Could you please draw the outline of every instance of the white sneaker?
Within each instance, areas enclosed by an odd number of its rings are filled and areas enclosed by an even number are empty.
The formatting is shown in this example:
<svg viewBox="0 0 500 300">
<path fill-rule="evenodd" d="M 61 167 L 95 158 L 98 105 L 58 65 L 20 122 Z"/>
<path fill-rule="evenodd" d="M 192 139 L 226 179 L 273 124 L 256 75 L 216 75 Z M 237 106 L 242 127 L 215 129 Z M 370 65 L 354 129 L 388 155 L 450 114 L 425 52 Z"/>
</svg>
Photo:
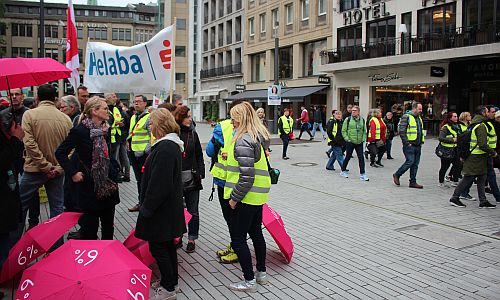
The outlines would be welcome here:
<svg viewBox="0 0 500 300">
<path fill-rule="evenodd" d="M 255 274 L 255 278 L 257 283 L 263 285 L 265 285 L 269 283 L 268 277 L 266 272 L 262 272 L 256 271 Z"/>
<path fill-rule="evenodd" d="M 174 291 L 170 292 L 163 288 L 164 287 L 160 287 L 156 289 L 150 289 L 150 295 L 149 299 L 152 300 L 173 300 L 177 299 L 176 296 L 176 292 Z"/>
<path fill-rule="evenodd" d="M 343 171 L 339 174 L 343 177 L 346 178 L 348 178 L 348 174 L 347 171 Z"/>
<path fill-rule="evenodd" d="M 439 184 L 437 186 L 441 188 L 449 188 L 448 184 L 445 182 L 441 183 L 437 183 Z"/>
<path fill-rule="evenodd" d="M 232 290 L 237 291 L 254 293 L 257 292 L 257 286 L 256 279 L 254 279 L 249 281 L 245 280 L 241 281 L 241 282 L 230 284 L 229 287 Z"/>
<path fill-rule="evenodd" d="M 369 179 L 367 175 L 365 174 L 361 174 L 360 176 L 360 180 L 363 181 L 369 181 Z"/>
</svg>

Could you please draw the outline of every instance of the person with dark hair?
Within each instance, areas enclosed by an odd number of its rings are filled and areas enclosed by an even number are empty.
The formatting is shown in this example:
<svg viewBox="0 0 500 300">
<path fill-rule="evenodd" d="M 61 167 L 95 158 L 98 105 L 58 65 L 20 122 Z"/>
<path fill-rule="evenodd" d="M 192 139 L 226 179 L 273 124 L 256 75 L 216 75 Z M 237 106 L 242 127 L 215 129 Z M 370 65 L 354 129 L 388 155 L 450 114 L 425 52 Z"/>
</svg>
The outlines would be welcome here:
<svg viewBox="0 0 500 300">
<path fill-rule="evenodd" d="M 395 121 L 393 117 L 393 113 L 390 111 L 386 113 L 386 115 L 383 120 L 385 123 L 387 127 L 386 151 L 387 155 L 387 159 L 393 159 L 391 149 L 392 151 L 392 143 L 395 136 L 397 132 L 396 129 Z"/>
<path fill-rule="evenodd" d="M 485 123 L 487 131 L 488 143 L 489 147 L 495 150 L 497 146 L 497 138 L 498 140 L 497 133 L 495 127 L 495 118 L 496 108 L 492 105 L 487 105 L 488 112 L 487 116 L 488 120 Z M 497 183 L 494 165 L 494 159 L 490 156 L 487 163 L 488 167 L 487 180 L 489 187 L 488 191 L 494 196 L 496 202 L 500 202 L 500 190 Z"/>
<path fill-rule="evenodd" d="M 175 104 L 169 103 L 163 103 L 159 105 L 158 108 L 164 108 L 171 112 L 172 113 L 176 110 L 177 106 L 173 105 Z"/>
<path fill-rule="evenodd" d="M 141 192 L 142 168 L 151 149 L 151 132 L 149 122 L 150 112 L 146 109 L 147 103 L 147 98 L 142 95 L 136 95 L 134 99 L 135 114 L 131 118 L 130 123 L 128 140 L 129 146 L 129 159 L 133 169 L 137 183 L 138 196 Z M 131 212 L 137 212 L 140 210 L 141 200 L 139 196 L 139 203 L 128 209 Z"/>
<path fill-rule="evenodd" d="M 403 145 L 403 151 L 405 158 L 405 162 L 393 175 L 393 180 L 396 186 L 400 186 L 400 178 L 406 171 L 410 170 L 410 177 L 409 188 L 423 189 L 423 186 L 417 183 L 416 178 L 421 155 L 421 150 L 424 143 L 425 136 L 424 138 L 423 122 L 421 117 L 422 111 L 422 104 L 418 102 L 413 102 L 411 111 L 403 115 L 399 123 L 399 132 Z"/>
<path fill-rule="evenodd" d="M 278 120 L 278 128 L 280 135 L 280 137 L 283 142 L 283 146 L 282 157 L 284 160 L 288 160 L 289 158 L 287 155 L 287 151 L 289 143 L 291 139 L 290 134 L 293 133 L 293 127 L 294 121 L 292 117 L 290 117 L 290 112 L 289 108 L 284 108 L 284 110 L 283 114 Z"/>
<path fill-rule="evenodd" d="M 309 134 L 310 138 L 310 140 L 313 140 L 314 138 L 309 128 L 309 114 L 305 106 L 303 104 L 301 107 L 301 117 L 296 120 L 300 125 L 300 131 L 299 136 L 296 140 L 300 140 L 304 131 L 305 131 Z"/>
<path fill-rule="evenodd" d="M 27 211 L 31 204 L 33 198 L 43 184 L 46 188 L 50 209 L 50 218 L 54 217 L 62 213 L 64 208 L 63 171 L 54 154 L 56 149 L 66 137 L 73 126 L 69 117 L 65 114 L 57 109 L 55 105 L 57 92 L 55 87 L 49 84 L 45 84 L 38 87 L 37 98 L 39 102 L 39 106 L 35 109 L 29 110 L 23 115 L 22 126 L 25 132 L 24 142 L 25 150 L 25 156 L 24 171 L 20 181 L 20 192 L 22 208 L 22 216 L 20 229 L 24 227 Z"/>
<path fill-rule="evenodd" d="M 448 187 L 445 182 L 445 176 L 448 169 L 452 164 L 451 176 L 452 186 L 456 186 L 458 183 L 461 169 L 460 164 L 460 160 L 458 154 L 456 150 L 457 146 L 458 136 L 462 133 L 462 129 L 458 124 L 458 116 L 456 112 L 453 111 L 448 113 L 441 123 L 440 128 L 439 140 L 441 147 L 448 148 L 450 153 L 451 157 L 441 157 L 441 167 L 439 171 L 439 180 L 438 187 Z"/>
<path fill-rule="evenodd" d="M 229 118 L 216 124 L 211 138 L 206 147 L 206 153 L 212 160 L 210 171 L 213 177 L 213 184 L 217 186 L 217 193 L 224 219 L 229 229 L 230 216 L 232 211 L 228 203 L 224 198 L 224 190 L 227 174 L 227 156 L 222 155 L 228 151 L 224 148 L 231 146 L 234 128 Z M 215 252 L 220 261 L 224 263 L 233 263 L 238 261 L 238 257 L 231 245 L 230 242 L 226 248 Z M 245 100 L 238 99 L 233 101 L 229 107 L 229 111 L 236 105 L 241 103 Z M 212 200 L 215 189 L 216 188 L 212 187 L 212 193 L 210 197 Z"/>
<path fill-rule="evenodd" d="M 174 116 L 175 120 L 180 127 L 180 137 L 184 144 L 184 149 L 182 153 L 182 169 L 183 191 L 184 200 L 188 211 L 192 216 L 188 224 L 188 241 L 186 249 L 187 254 L 195 251 L 195 242 L 198 238 L 200 221 L 199 216 L 199 204 L 200 192 L 203 188 L 202 181 L 205 177 L 205 167 L 202 147 L 198 135 L 192 122 L 192 117 L 190 109 L 186 106 L 179 106 L 174 112 Z"/>
<path fill-rule="evenodd" d="M 319 128 L 322 134 L 324 140 L 325 139 L 326 139 L 327 134 L 326 136 L 323 126 L 323 119 L 321 107 L 317 106 L 314 109 L 313 116 L 313 120 L 312 137 L 314 138 L 315 135 L 318 128 Z"/>
<path fill-rule="evenodd" d="M 86 87 L 82 85 L 77 88 L 77 97 L 80 104 L 80 111 L 83 111 L 84 109 L 85 104 L 89 99 L 90 95 L 88 91 L 87 87 Z"/>
<path fill-rule="evenodd" d="M 479 202 L 479 208 L 495 208 L 497 205 L 492 204 L 486 199 L 485 190 L 485 184 L 487 179 L 488 165 L 487 167 L 489 157 L 499 157 L 495 150 L 488 145 L 488 131 L 486 123 L 489 111 L 487 107 L 480 105 L 476 110 L 476 114 L 471 123 L 470 128 L 472 128 L 470 146 L 471 153 L 468 158 L 467 157 L 463 163 L 463 174 L 464 176 L 460 181 L 455 189 L 451 198 L 449 201 L 452 206 L 459 207 L 466 207 L 466 205 L 461 202 L 459 198 L 472 184 L 475 179 L 477 184 Z"/>
</svg>

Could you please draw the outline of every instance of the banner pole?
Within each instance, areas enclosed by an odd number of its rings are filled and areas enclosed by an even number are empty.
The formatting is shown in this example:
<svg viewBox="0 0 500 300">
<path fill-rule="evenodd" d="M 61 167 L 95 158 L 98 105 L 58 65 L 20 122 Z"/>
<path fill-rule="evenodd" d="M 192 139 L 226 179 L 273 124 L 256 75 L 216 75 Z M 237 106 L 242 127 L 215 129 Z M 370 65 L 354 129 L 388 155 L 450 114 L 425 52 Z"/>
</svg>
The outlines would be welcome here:
<svg viewBox="0 0 500 300">
<path fill-rule="evenodd" d="M 170 88 L 170 94 L 169 96 L 171 105 L 173 102 L 173 86 L 175 82 L 175 55 L 176 35 L 176 22 L 177 18 L 175 17 L 174 16 L 173 29 L 173 40 L 171 44 L 172 46 L 172 63 Z"/>
</svg>

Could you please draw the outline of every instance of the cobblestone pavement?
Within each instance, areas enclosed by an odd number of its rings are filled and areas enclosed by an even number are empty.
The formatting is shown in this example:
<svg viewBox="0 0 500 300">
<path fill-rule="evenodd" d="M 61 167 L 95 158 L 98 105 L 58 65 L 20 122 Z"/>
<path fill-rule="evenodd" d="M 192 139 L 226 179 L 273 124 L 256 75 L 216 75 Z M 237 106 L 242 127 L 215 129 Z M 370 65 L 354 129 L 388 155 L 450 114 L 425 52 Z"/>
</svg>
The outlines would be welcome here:
<svg viewBox="0 0 500 300">
<path fill-rule="evenodd" d="M 259 286 L 258 294 L 233 293 L 225 285 L 241 279 L 240 265 L 220 265 L 215 256 L 215 251 L 226 246 L 229 235 L 217 201 L 208 202 L 211 189 L 211 176 L 205 179 L 200 201 L 200 236 L 195 254 L 188 254 L 180 249 L 180 292 L 177 299 L 500 299 L 500 209 L 487 210 L 478 208 L 478 202 L 467 202 L 467 208 L 453 208 L 447 202 L 453 190 L 437 188 L 438 158 L 433 154 L 437 141 L 429 139 L 424 146 L 418 177 L 419 183 L 425 185 L 423 190 L 408 189 L 407 185 L 408 173 L 401 178 L 402 186 L 396 187 L 392 182 L 392 173 L 404 162 L 400 142 L 396 138 L 393 150 L 394 161 L 383 160 L 384 168 L 372 168 L 367 164 L 368 183 L 360 181 L 356 157 L 350 163 L 350 178 L 340 178 L 339 171 L 325 171 L 327 146 L 317 134 L 315 143 L 290 144 L 288 156 L 292 158 L 287 161 L 281 160 L 281 145 L 272 145 L 271 165 L 281 170 L 280 183 L 272 187 L 269 204 L 281 215 L 295 246 L 295 252 L 291 264 L 286 264 L 270 235 L 264 232 L 268 247 L 267 268 L 272 282 L 266 286 Z M 122 201 L 117 207 L 115 238 L 123 240 L 134 226 L 137 215 L 126 210 L 136 202 L 135 182 L 120 185 Z M 201 141 L 210 139 L 211 128 L 204 124 L 198 124 Z M 477 197 L 474 185 L 470 193 Z M 488 200 L 494 201 L 488 193 Z"/>
</svg>

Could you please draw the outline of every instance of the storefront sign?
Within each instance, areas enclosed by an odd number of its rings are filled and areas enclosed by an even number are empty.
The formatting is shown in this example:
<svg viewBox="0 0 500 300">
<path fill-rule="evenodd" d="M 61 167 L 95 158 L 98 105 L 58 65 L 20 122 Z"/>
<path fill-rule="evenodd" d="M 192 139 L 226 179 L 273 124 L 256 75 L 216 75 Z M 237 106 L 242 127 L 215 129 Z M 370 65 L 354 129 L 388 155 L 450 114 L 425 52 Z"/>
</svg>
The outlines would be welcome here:
<svg viewBox="0 0 500 300">
<path fill-rule="evenodd" d="M 432 0 L 432 2 L 432 4 L 442 3 L 446 3 L 446 0 Z M 428 2 L 431 1 L 431 0 L 422 0 L 422 6 L 425 7 L 426 7 Z"/>
<path fill-rule="evenodd" d="M 369 75 L 368 77 L 373 81 L 371 82 L 390 82 L 396 80 L 402 79 L 402 78 L 397 72 L 393 72 L 386 75 L 378 74 Z"/>
<path fill-rule="evenodd" d="M 500 79 L 500 62 L 498 61 L 487 62 L 486 60 L 481 60 L 479 61 L 474 61 L 470 62 L 467 66 L 467 72 L 469 76 L 475 80 L 485 80 Z"/>
<path fill-rule="evenodd" d="M 246 90 L 246 86 L 242 84 L 236 84 L 235 87 L 236 91 L 244 91 Z"/>
<path fill-rule="evenodd" d="M 46 44 L 52 44 L 61 45 L 66 44 L 66 40 L 64 37 L 63 39 L 51 38 L 45 37 L 44 42 Z"/>
<path fill-rule="evenodd" d="M 318 79 L 318 83 L 321 84 L 329 84 L 327 85 L 331 84 L 331 78 L 326 76 L 319 76 Z"/>
<path fill-rule="evenodd" d="M 445 75 L 445 69 L 443 67 L 439 67 L 431 66 L 430 75 L 432 77 L 444 77 Z"/>
<path fill-rule="evenodd" d="M 386 10 L 386 3 L 384 2 L 373 4 L 373 5 L 357 9 L 350 10 L 343 13 L 344 22 L 344 26 L 348 25 L 357 24 L 363 20 L 363 16 L 366 21 L 373 19 L 377 19 L 391 15 Z"/>
</svg>

